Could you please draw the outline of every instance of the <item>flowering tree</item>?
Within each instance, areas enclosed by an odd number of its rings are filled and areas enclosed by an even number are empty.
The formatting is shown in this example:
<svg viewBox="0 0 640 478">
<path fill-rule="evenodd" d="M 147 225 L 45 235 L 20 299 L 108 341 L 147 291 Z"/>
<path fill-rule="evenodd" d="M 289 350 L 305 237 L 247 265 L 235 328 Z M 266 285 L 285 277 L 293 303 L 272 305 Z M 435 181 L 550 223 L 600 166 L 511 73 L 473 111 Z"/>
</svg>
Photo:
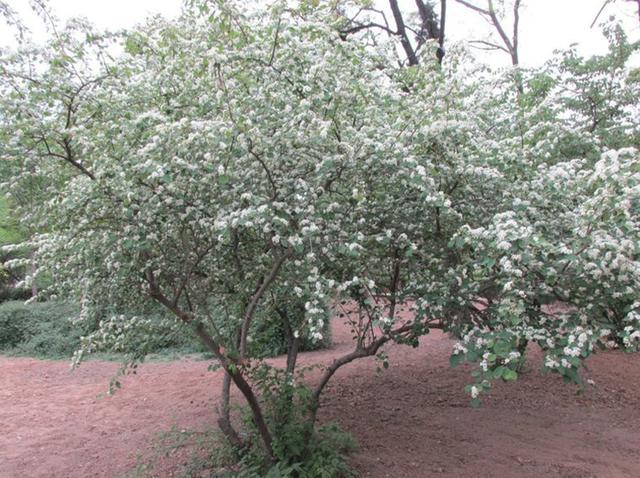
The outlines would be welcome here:
<svg viewBox="0 0 640 478">
<path fill-rule="evenodd" d="M 375 355 L 384 361 L 383 346 L 391 341 L 413 345 L 432 328 L 445 329 L 460 338 L 451 361 L 478 361 L 477 382 L 468 388 L 474 402 L 493 379 L 514 380 L 528 341 L 544 348 L 546 368 L 578 383 L 580 362 L 613 333 L 630 350 L 640 336 L 639 302 L 640 174 L 634 121 L 625 126 L 613 151 L 594 140 L 595 155 L 567 157 L 558 154 L 553 131 L 572 128 L 564 114 L 512 90 L 510 80 L 466 67 L 454 53 L 444 67 L 428 62 L 398 69 L 391 60 L 398 53 L 394 37 L 371 45 L 343 39 L 344 22 L 320 6 L 304 4 L 295 10 L 281 4 L 249 14 L 227 4 L 193 0 L 178 21 L 155 19 L 122 37 L 96 33 L 79 20 L 56 30 L 46 49 L 24 43 L 2 56 L 1 158 L 10 165 L 9 195 L 30 191 L 36 199 L 21 216 L 41 233 L 31 238 L 39 273 L 56 278 L 48 293 L 78 297 L 83 305 L 80 319 L 101 318 L 101 329 L 87 339 L 75 359 L 100 348 L 134 349 L 129 365 L 142 358 L 153 335 L 188 327 L 216 358 L 225 373 L 218 423 L 231 442 L 244 452 L 260 449 L 266 468 L 276 463 L 307 466 L 318 436 L 314 428 L 322 391 L 338 369 L 357 359 Z M 300 340 L 320 340 L 338 302 L 349 300 L 357 312 L 351 319 L 355 349 L 321 370 L 320 377 L 307 384 L 296 366 Z M 251 345 L 261 321 L 279 319 L 288 340 L 286 367 L 275 367 L 257 357 Z M 230 388 L 238 388 L 252 415 L 248 433 L 239 433 L 230 413 Z M 401 320 L 396 310 L 401 303 L 413 303 L 414 317 Z M 544 116 L 548 130 L 531 133 L 536 115 Z M 563 89 L 556 82 L 546 90 L 551 99 Z M 549 304 L 564 302 L 563 313 L 552 313 Z"/>
</svg>

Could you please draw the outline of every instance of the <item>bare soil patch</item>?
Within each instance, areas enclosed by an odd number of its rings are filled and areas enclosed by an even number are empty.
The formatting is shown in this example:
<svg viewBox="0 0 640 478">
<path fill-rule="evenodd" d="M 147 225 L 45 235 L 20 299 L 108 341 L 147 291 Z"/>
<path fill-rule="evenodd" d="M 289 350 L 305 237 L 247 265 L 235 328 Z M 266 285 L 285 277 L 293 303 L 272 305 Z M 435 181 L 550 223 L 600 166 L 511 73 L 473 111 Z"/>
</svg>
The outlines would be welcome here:
<svg viewBox="0 0 640 478">
<path fill-rule="evenodd" d="M 342 368 L 327 388 L 321 420 L 337 422 L 357 439 L 361 448 L 353 457 L 353 464 L 364 477 L 595 477 L 640 477 L 640 357 L 614 352 L 600 353 L 588 361 L 589 376 L 595 383 L 580 396 L 557 377 L 539 375 L 540 355 L 534 351 L 528 369 L 517 383 L 498 384 L 478 409 L 472 409 L 462 387 L 470 381 L 469 369 L 448 367 L 451 340 L 440 332 L 431 332 L 417 349 L 401 346 L 387 346 L 391 368 L 377 374 L 374 360 L 363 360 Z M 109 380 L 119 365 L 111 362 L 88 362 L 72 373 L 67 362 L 0 357 L 0 477 L 121 477 L 135 467 L 139 455 L 147 453 L 156 435 L 175 426 L 179 429 L 202 430 L 215 425 L 214 410 L 222 372 L 207 372 L 207 361 L 188 361 L 143 364 L 137 375 L 124 378 L 123 389 L 111 397 L 104 395 Z M 349 329 L 337 318 L 333 330 L 334 344 L 331 350 L 303 354 L 302 364 L 325 363 L 351 349 Z M 170 470 L 163 470 L 161 476 L 171 476 Z"/>
</svg>

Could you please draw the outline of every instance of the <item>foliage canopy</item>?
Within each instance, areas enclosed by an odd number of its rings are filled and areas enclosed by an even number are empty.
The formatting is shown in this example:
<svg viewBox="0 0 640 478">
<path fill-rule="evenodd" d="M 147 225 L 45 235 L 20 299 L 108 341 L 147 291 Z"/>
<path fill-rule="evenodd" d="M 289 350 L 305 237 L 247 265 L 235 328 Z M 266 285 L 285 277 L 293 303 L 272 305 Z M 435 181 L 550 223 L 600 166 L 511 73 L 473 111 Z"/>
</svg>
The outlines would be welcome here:
<svg viewBox="0 0 640 478">
<path fill-rule="evenodd" d="M 393 39 L 343 41 L 339 33 L 341 21 L 334 8 L 306 3 L 294 10 L 283 3 L 248 13 L 229 3 L 193 1 L 177 21 L 154 20 L 122 36 L 99 33 L 81 21 L 71 22 L 44 48 L 24 43 L 1 57 L 0 156 L 11 172 L 6 187 L 11 198 L 26 194 L 32 199 L 20 215 L 37 233 L 30 238 L 39 273 L 56 279 L 44 293 L 81 298 L 83 320 L 101 320 L 100 331 L 87 337 L 79 354 L 139 342 L 140 336 L 189 324 L 226 371 L 225 402 L 220 409 L 222 430 L 240 447 L 250 447 L 229 422 L 228 390 L 232 382 L 246 398 L 266 462 L 304 462 L 324 386 L 339 367 L 361 357 L 381 354 L 386 341 L 414 344 L 432 328 L 445 329 L 459 338 L 451 362 L 477 361 L 476 382 L 467 388 L 474 402 L 494 379 L 515 380 L 527 343 L 534 342 L 545 351 L 545 368 L 580 384 L 580 364 L 596 347 L 613 341 L 632 351 L 640 337 L 640 171 L 637 75 L 624 66 L 634 49 L 618 27 L 609 27 L 610 54 L 585 61 L 571 51 L 539 71 L 517 71 L 524 89 L 515 88 L 513 72 L 490 72 L 453 48 L 442 66 L 428 60 L 405 69 L 394 66 L 398 49 Z M 354 351 L 324 369 L 311 389 L 295 371 L 300 340 L 319 341 L 333 312 L 341 302 L 353 308 Z M 279 320 L 287 337 L 287 367 L 280 371 L 255 356 L 250 345 L 258 323 Z M 303 431 L 303 448 L 284 439 L 293 424 Z M 409 319 L 398 317 L 397 304 L 412 303 L 415 315 Z M 261 399 L 276 396 L 272 407 Z M 141 359 L 144 346 L 131 359 Z"/>
</svg>

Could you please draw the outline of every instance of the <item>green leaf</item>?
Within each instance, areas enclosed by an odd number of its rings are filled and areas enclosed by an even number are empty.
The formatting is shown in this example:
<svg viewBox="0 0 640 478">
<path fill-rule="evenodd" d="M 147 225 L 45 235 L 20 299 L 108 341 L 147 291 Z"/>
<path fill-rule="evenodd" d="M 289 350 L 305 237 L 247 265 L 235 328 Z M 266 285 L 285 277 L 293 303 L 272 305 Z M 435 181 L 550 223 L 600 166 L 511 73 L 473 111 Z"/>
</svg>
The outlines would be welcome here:
<svg viewBox="0 0 640 478">
<path fill-rule="evenodd" d="M 454 367 L 458 365 L 464 361 L 464 355 L 462 354 L 453 354 L 450 356 L 449 363 L 450 361 L 450 366 Z"/>
<path fill-rule="evenodd" d="M 496 264 L 496 260 L 493 258 L 485 258 L 481 263 L 481 265 L 488 267 L 492 267 Z"/>
<path fill-rule="evenodd" d="M 508 370 L 507 368 L 503 366 L 500 366 L 493 370 L 491 374 L 494 379 L 497 379 L 502 378 L 506 370 Z"/>
<path fill-rule="evenodd" d="M 125 41 L 125 43 L 124 48 L 126 52 L 132 55 L 134 55 L 138 54 L 142 51 L 139 44 L 138 43 L 133 37 L 134 36 L 129 36 Z"/>
<path fill-rule="evenodd" d="M 504 356 L 508 355 L 512 348 L 510 343 L 503 340 L 498 340 L 493 347 L 493 350 L 496 355 L 505 357 Z"/>
</svg>

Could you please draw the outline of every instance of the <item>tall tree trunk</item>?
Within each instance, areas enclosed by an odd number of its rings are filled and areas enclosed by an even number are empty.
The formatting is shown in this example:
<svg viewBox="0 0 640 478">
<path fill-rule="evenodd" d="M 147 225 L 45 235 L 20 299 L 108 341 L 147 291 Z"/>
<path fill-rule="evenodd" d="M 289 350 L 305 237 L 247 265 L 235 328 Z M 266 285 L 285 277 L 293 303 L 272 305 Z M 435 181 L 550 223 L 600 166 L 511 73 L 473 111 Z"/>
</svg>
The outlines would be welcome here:
<svg viewBox="0 0 640 478">
<path fill-rule="evenodd" d="M 233 447 L 239 450 L 244 449 L 244 444 L 236 431 L 233 427 L 230 417 L 230 400 L 231 376 L 225 370 L 224 373 L 222 388 L 222 396 L 221 401 L 218 407 L 218 425 L 222 432 Z"/>
<path fill-rule="evenodd" d="M 446 15 L 447 0 L 441 0 L 440 21 L 440 28 L 438 42 L 439 47 L 436 55 L 439 63 L 442 64 L 442 61 L 445 55 L 444 43 L 445 39 Z"/>
<path fill-rule="evenodd" d="M 400 38 L 401 44 L 404 50 L 410 66 L 418 65 L 418 59 L 414 49 L 408 37 L 403 16 L 399 6 L 397 0 L 389 0 L 390 7 L 392 11 L 396 25 L 396 30 L 397 34 Z"/>
</svg>

